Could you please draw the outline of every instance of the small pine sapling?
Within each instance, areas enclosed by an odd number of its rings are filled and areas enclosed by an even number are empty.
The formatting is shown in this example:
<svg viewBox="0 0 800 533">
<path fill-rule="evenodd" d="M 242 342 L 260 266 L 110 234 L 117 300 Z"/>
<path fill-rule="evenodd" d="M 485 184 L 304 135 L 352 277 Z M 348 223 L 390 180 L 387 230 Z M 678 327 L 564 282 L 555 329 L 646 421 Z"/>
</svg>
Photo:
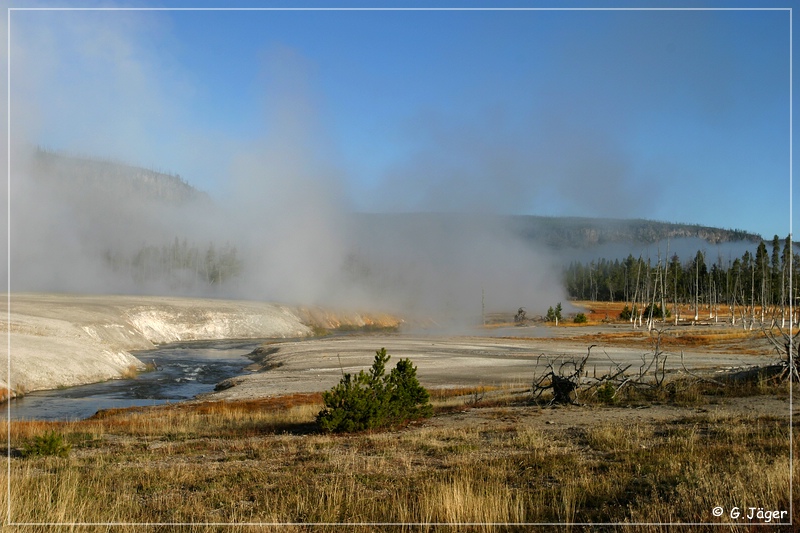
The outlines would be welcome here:
<svg viewBox="0 0 800 533">
<path fill-rule="evenodd" d="M 416 369 L 408 359 L 400 360 L 389 375 L 385 375 L 385 366 L 390 357 L 383 348 L 377 352 L 369 372 L 361 371 L 354 377 L 350 374 L 345 374 L 339 384 L 329 391 L 323 393 L 324 408 L 317 414 L 317 422 L 321 429 L 330 432 L 352 432 L 401 425 L 411 420 L 432 416 L 432 407 L 429 402 L 429 394 L 420 384 L 416 376 Z"/>
</svg>

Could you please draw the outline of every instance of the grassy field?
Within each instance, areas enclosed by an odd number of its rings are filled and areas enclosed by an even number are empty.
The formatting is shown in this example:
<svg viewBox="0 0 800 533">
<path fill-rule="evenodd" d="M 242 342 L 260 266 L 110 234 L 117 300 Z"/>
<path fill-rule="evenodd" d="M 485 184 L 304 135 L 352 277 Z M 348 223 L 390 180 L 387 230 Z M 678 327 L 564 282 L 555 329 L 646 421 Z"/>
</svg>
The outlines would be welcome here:
<svg viewBox="0 0 800 533">
<path fill-rule="evenodd" d="M 13 523 L 122 524 L 115 526 L 68 526 L 64 530 L 143 531 L 137 524 L 153 524 L 148 530 L 171 531 L 174 523 L 194 524 L 180 531 L 531 531 L 530 523 L 545 523 L 559 531 L 669 531 L 668 523 L 723 523 L 727 526 L 694 525 L 692 531 L 762 531 L 765 523 L 800 521 L 797 501 L 790 518 L 790 434 L 788 410 L 768 413 L 747 409 L 747 402 L 787 400 L 788 386 L 763 384 L 733 389 L 695 383 L 656 395 L 623 397 L 608 405 L 588 396 L 585 405 L 554 409 L 531 403 L 529 394 L 511 389 L 434 391 L 435 417 L 397 430 L 346 435 L 319 434 L 312 423 L 321 405 L 320 394 L 293 395 L 259 401 L 198 403 L 104 412 L 90 420 L 68 423 L 16 422 L 1 428 L 12 454 L 7 472 L 3 471 L 0 509 L 10 508 Z M 36 438 L 62 438 L 70 448 L 66 457 L 24 455 Z M 45 525 L 15 526 L 22 531 L 52 531 Z M 647 415 L 657 408 L 666 413 L 664 419 Z M 339 523 L 368 523 L 374 525 L 344 528 Z M 725 511 L 719 519 L 711 513 L 717 505 Z M 729 410 L 711 409 L 737 400 Z M 787 524 L 767 531 L 792 531 Z"/>
</svg>

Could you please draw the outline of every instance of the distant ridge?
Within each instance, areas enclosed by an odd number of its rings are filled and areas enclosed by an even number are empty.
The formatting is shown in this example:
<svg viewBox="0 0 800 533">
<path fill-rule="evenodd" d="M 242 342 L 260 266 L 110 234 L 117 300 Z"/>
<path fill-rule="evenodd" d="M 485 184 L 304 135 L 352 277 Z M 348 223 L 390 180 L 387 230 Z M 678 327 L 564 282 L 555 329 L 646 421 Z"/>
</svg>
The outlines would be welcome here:
<svg viewBox="0 0 800 533">
<path fill-rule="evenodd" d="M 522 237 L 544 243 L 556 247 L 566 247 L 581 248 L 612 243 L 620 243 L 651 244 L 669 239 L 697 238 L 712 244 L 743 241 L 757 243 L 763 240 L 760 235 L 736 229 L 724 229 L 694 224 L 674 223 L 656 221 L 644 219 L 616 219 L 569 217 L 511 216 L 512 229 Z"/>
<path fill-rule="evenodd" d="M 56 185 L 80 189 L 87 188 L 104 194 L 112 198 L 126 198 L 132 196 L 176 204 L 199 200 L 206 201 L 210 200 L 207 194 L 193 187 L 178 175 L 165 173 L 140 167 L 102 159 L 69 155 L 37 147 L 32 156 L 33 174 L 43 180 L 50 180 Z"/>
<path fill-rule="evenodd" d="M 763 240 L 760 235 L 736 229 L 724 229 L 693 224 L 663 222 L 644 219 L 622 219 L 575 217 L 552 217 L 529 215 L 474 215 L 458 213 L 417 213 L 365 214 L 355 215 L 358 224 L 380 230 L 388 227 L 418 229 L 433 225 L 440 227 L 466 227 L 477 224 L 502 224 L 523 240 L 559 249 L 583 249 L 609 244 L 652 244 L 669 239 L 697 238 L 712 244 L 735 242 L 759 243 Z"/>
<path fill-rule="evenodd" d="M 733 243 L 758 243 L 763 240 L 761 235 L 736 229 L 725 229 L 695 224 L 665 222 L 643 219 L 626 219 L 521 215 L 497 215 L 454 213 L 358 213 L 351 215 L 357 227 L 368 228 L 381 234 L 405 229 L 413 234 L 434 227 L 465 230 L 491 224 L 504 226 L 524 241 L 546 245 L 555 249 L 586 249 L 607 244 L 652 244 L 666 240 L 696 238 L 712 244 Z M 113 161 L 66 154 L 37 147 L 32 155 L 33 174 L 50 185 L 70 190 L 90 190 L 107 200 L 138 198 L 173 205 L 195 202 L 212 202 L 206 193 L 195 188 L 177 174 L 171 174 Z"/>
</svg>

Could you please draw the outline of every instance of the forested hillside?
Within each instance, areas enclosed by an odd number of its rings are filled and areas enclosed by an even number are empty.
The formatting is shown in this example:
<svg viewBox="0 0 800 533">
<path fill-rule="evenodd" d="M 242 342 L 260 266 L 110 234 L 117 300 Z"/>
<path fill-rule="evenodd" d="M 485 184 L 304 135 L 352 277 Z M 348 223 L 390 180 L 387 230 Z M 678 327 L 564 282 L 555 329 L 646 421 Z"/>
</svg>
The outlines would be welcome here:
<svg viewBox="0 0 800 533">
<path fill-rule="evenodd" d="M 37 147 L 31 159 L 32 163 L 31 174 L 41 180 L 45 180 L 55 186 L 64 186 L 79 190 L 88 190 L 106 195 L 107 199 L 119 199 L 136 197 L 176 204 L 199 200 L 209 200 L 208 195 L 196 189 L 178 175 L 100 159 L 73 156 Z"/>
<path fill-rule="evenodd" d="M 697 225 L 664 222 L 641 219 L 613 219 L 565 217 L 514 216 L 510 220 L 511 228 L 522 237 L 557 248 L 581 248 L 612 243 L 650 244 L 669 239 L 697 238 L 712 244 L 740 241 L 758 242 L 762 239 L 759 235 L 735 229 L 723 229 Z"/>
<path fill-rule="evenodd" d="M 694 238 L 713 244 L 733 242 L 747 242 L 756 243 L 762 240 L 760 235 L 736 229 L 724 229 L 698 225 L 665 222 L 642 219 L 621 219 L 570 217 L 551 217 L 528 215 L 482 215 L 459 213 L 404 213 L 382 214 L 355 214 L 359 226 L 380 230 L 408 226 L 422 227 L 426 226 L 447 227 L 474 227 L 478 224 L 502 226 L 523 241 L 545 245 L 553 249 L 580 249 L 615 243 L 630 244 L 652 244 L 661 241 Z"/>
<path fill-rule="evenodd" d="M 228 243 L 226 238 L 208 235 L 200 225 L 205 217 L 211 217 L 214 204 L 208 195 L 192 186 L 178 175 L 102 159 L 79 156 L 32 147 L 20 167 L 24 169 L 13 189 L 12 210 L 14 214 L 12 259 L 19 261 L 15 282 L 25 290 L 51 290 L 171 293 L 193 295 L 214 293 L 217 287 L 238 275 L 242 264 L 235 246 Z M 37 269 L 35 265 L 54 265 L 52 271 Z"/>
</svg>

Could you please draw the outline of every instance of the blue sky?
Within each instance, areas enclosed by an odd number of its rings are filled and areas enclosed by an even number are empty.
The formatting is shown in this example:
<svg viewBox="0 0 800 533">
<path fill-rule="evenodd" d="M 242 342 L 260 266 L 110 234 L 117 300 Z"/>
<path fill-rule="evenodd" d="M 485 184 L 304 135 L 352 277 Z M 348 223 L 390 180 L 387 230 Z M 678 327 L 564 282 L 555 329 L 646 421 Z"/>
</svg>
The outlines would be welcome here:
<svg viewBox="0 0 800 533">
<path fill-rule="evenodd" d="M 334 183 L 348 209 L 359 211 L 474 211 L 518 214 L 647 218 L 748 230 L 767 236 L 789 233 L 790 137 L 790 16 L 787 10 L 531 11 L 15 11 L 11 13 L 12 141 L 31 141 L 54 149 L 121 160 L 174 172 L 214 196 L 226 197 L 241 155 L 277 147 L 313 164 L 326 186 Z M 167 2 L 79 3 L 33 5 L 169 7 Z M 293 180 L 291 168 L 278 175 L 265 168 L 270 180 Z M 736 7 L 762 5 L 719 2 L 707 6 Z M 521 2 L 517 6 L 544 7 L 545 3 Z M 649 7 L 655 4 L 630 2 L 624 5 Z M 192 6 L 226 6 L 208 2 Z M 623 5 L 591 3 L 596 7 Z"/>
</svg>

